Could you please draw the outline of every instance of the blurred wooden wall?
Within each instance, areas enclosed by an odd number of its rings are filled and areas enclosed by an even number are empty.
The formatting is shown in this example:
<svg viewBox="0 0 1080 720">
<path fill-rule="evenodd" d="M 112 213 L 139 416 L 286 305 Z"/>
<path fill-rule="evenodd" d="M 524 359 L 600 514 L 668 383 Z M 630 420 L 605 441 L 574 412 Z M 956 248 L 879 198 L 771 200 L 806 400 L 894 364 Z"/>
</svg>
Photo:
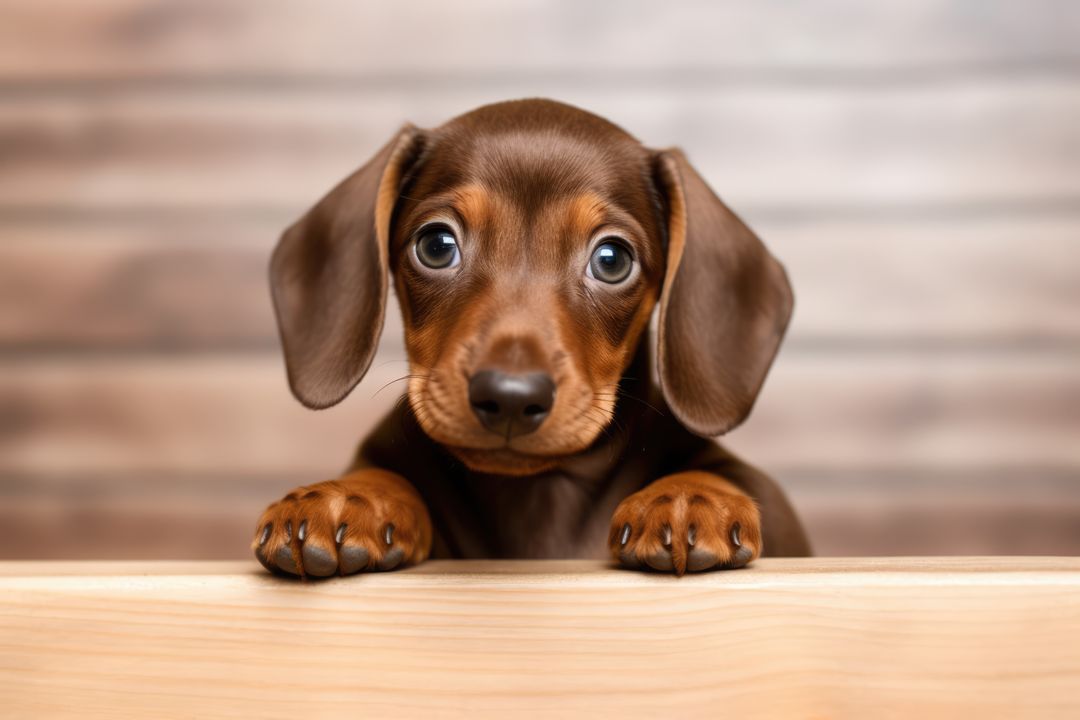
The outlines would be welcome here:
<svg viewBox="0 0 1080 720">
<path fill-rule="evenodd" d="M 1073 553 L 1080 551 L 1080 4 L 1048 0 L 940 2 L 529 2 L 415 0 L 409 3 L 80 0 L 8 0 L 0 6 L 0 557 L 243 557 L 259 510 L 293 485 L 331 477 L 345 464 L 356 441 L 403 389 L 386 383 L 404 374 L 399 329 L 392 320 L 372 374 L 342 406 L 316 414 L 300 408 L 286 389 L 265 280 L 266 259 L 281 229 L 371 154 L 405 120 L 430 126 L 487 101 L 537 95 L 561 99 L 606 115 L 652 146 L 681 145 L 711 183 L 787 264 L 797 291 L 793 328 L 752 418 L 728 442 L 783 481 L 807 519 L 819 551 L 826 554 Z"/>
</svg>

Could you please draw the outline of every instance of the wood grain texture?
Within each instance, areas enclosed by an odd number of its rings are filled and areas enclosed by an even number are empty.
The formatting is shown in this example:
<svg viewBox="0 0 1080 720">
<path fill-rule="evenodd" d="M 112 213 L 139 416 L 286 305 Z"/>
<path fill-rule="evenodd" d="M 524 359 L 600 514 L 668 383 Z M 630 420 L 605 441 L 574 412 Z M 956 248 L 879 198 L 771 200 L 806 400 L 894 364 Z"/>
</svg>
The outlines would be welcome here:
<svg viewBox="0 0 1080 720">
<path fill-rule="evenodd" d="M 407 5 L 318 0 L 299 5 L 275 0 L 252 5 L 241 0 L 109 0 L 100 2 L 15 0 L 4 3 L 5 22 L 0 24 L 0 80 L 22 80 L 250 76 L 259 77 L 384 77 L 395 72 L 400 83 L 418 75 L 502 74 L 517 78 L 539 73 L 561 73 L 571 78 L 603 71 L 615 74 L 721 72 L 737 75 L 802 77 L 809 73 L 887 76 L 889 71 L 913 73 L 1042 68 L 1078 60 L 1075 35 L 1080 19 L 1074 4 L 1052 0 L 966 2 L 916 1 L 870 8 L 857 0 L 793 3 L 771 0 L 749 4 L 696 1 L 659 6 L 649 1 L 572 3 L 461 1 L 415 0 Z"/>
<path fill-rule="evenodd" d="M 173 350 L 277 348 L 278 341 L 270 298 L 268 271 L 271 248 L 288 221 L 217 220 L 163 222 L 159 219 L 130 222 L 75 223 L 62 221 L 0 223 L 0 348 L 44 351 L 150 349 Z"/>
<path fill-rule="evenodd" d="M 58 206 L 98 212 L 281 210 L 299 214 L 365 161 L 405 120 L 432 127 L 481 104 L 518 97 L 547 96 L 580 105 L 621 125 L 651 147 L 679 145 L 712 186 L 739 212 L 792 211 L 815 214 L 883 207 L 900 214 L 956 207 L 999 211 L 1012 207 L 1078 207 L 1080 175 L 1066 158 L 1080 142 L 1080 86 L 1070 77 L 1048 77 L 1019 82 L 1003 79 L 953 85 L 926 84 L 862 87 L 752 85 L 696 92 L 674 85 L 658 87 L 575 86 L 560 82 L 513 80 L 482 87 L 448 86 L 420 92 L 393 85 L 361 93 L 310 88 L 271 93 L 245 87 L 223 91 L 103 93 L 89 101 L 78 93 L 48 94 L 5 104 L 0 117 L 0 211 L 53 212 Z"/>
<path fill-rule="evenodd" d="M 402 374 L 400 325 L 391 317 L 373 377 L 341 408 L 319 414 L 303 411 L 286 392 L 266 287 L 266 256 L 280 231 L 407 120 L 430 126 L 483 102 L 530 95 L 560 97 L 609 116 L 653 146 L 681 144 L 711 183 L 787 264 L 798 296 L 794 324 L 760 406 L 730 442 L 789 486 L 826 552 L 1077 552 L 1080 308 L 1080 124 L 1080 4 L 1057 0 L 927 0 L 869 5 L 856 0 L 657 3 L 641 0 L 577 3 L 416 0 L 407 4 L 220 0 L 10 0 L 0 5 L 0 556 L 227 557 L 265 501 L 290 485 L 333 475 L 401 386 L 379 387 Z"/>
<path fill-rule="evenodd" d="M 1080 342 L 1080 239 L 1076 217 L 1039 213 L 1035 216 L 948 218 L 764 219 L 753 227 L 786 266 L 796 289 L 797 313 L 788 334 L 784 353 L 799 352 L 805 345 L 880 346 L 1014 347 L 1037 346 L 1075 351 Z M 277 351 L 278 341 L 269 300 L 267 267 L 270 251 L 289 218 L 188 218 L 167 223 L 147 218 L 116 219 L 85 223 L 60 220 L 0 221 L 0 351 L 244 350 L 258 348 Z M 402 326 L 392 316 L 383 330 L 387 341 L 400 348 Z M 999 298 L 993 312 L 987 312 L 988 298 Z"/>
<path fill-rule="evenodd" d="M 600 563 L 528 562 L 429 563 L 408 571 L 305 584 L 271 578 L 251 563 L 0 563 L 0 624 L 5 649 L 0 668 L 0 701 L 14 716 L 203 717 L 505 717 L 619 716 L 714 717 L 720 707 L 726 716 L 1065 718 L 1080 714 L 1080 560 L 1063 558 L 954 558 L 946 559 L 759 561 L 746 570 L 673 578 L 607 569 Z"/>
<path fill-rule="evenodd" d="M 351 456 L 356 444 L 400 395 L 407 368 L 401 356 L 379 355 L 365 380 L 342 405 L 315 413 L 301 407 L 287 391 L 281 358 L 263 355 L 154 358 L 85 358 L 76 365 L 63 359 L 15 359 L 0 363 L 0 473 L 92 473 L 156 471 L 292 474 L 306 483 L 335 476 Z M 808 468 L 922 467 L 953 468 L 999 466 L 1080 468 L 1080 380 L 1074 358 L 1019 353 L 993 356 L 969 352 L 934 354 L 872 353 L 781 355 L 748 422 L 727 436 L 724 443 L 771 472 Z"/>
</svg>

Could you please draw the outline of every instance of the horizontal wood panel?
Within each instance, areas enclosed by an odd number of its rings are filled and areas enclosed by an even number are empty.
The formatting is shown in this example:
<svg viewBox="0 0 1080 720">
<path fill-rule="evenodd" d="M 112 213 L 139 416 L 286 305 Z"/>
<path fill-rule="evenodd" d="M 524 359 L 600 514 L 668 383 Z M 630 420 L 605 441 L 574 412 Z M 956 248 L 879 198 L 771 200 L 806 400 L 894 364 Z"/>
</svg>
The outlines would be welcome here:
<svg viewBox="0 0 1080 720">
<path fill-rule="evenodd" d="M 754 227 L 788 269 L 797 297 L 796 314 L 788 336 L 788 352 L 798 352 L 805 343 L 838 342 L 847 348 L 886 343 L 901 348 L 923 344 L 1012 346 L 1031 344 L 1076 346 L 1080 334 L 1080 214 L 937 220 L 871 219 L 782 221 L 764 220 Z M 277 339 L 267 285 L 267 258 L 286 220 L 189 219 L 165 223 L 153 220 L 90 222 L 0 222 L 0 350 L 65 350 L 277 348 Z M 401 347 L 401 323 L 391 317 L 383 334 L 388 343 Z"/>
<path fill-rule="evenodd" d="M 1080 564 L 1073 558 L 759 560 L 747 569 L 674 578 L 615 570 L 600 562 L 435 562 L 410 570 L 300 585 L 254 570 L 254 563 L 6 563 L 0 566 L 0 626 L 8 660 L 0 669 L 0 703 L 19 716 L 103 714 L 113 717 L 242 717 L 293 718 L 306 715 L 424 717 L 716 717 L 718 707 L 731 716 L 938 718 L 1074 717 L 1080 710 L 1075 688 L 1080 672 Z"/>
<path fill-rule="evenodd" d="M 174 349 L 241 348 L 255 344 L 268 348 L 278 344 L 267 278 L 270 252 L 285 223 L 219 221 L 168 223 L 156 220 L 132 223 L 0 223 L 0 348 L 52 349 L 167 348 Z"/>
<path fill-rule="evenodd" d="M 94 358 L 74 363 L 61 360 L 8 360 L 0 369 L 0 472 L 96 473 L 115 471 L 223 472 L 289 474 L 310 482 L 335 475 L 349 459 L 355 444 L 404 390 L 400 382 L 376 394 L 381 386 L 407 372 L 404 362 L 383 354 L 358 390 L 339 407 L 319 412 L 306 411 L 287 394 L 281 361 L 274 355 L 228 358 L 129 359 Z M 748 423 L 728 436 L 729 445 L 769 471 L 804 468 L 1046 466 L 1080 469 L 1080 378 L 1074 357 L 1014 354 L 995 356 L 962 353 L 933 355 L 856 353 L 838 357 L 831 354 L 781 356 Z"/>
<path fill-rule="evenodd" d="M 1080 555 L 1080 487 L 1076 473 L 1035 467 L 1003 469 L 987 468 L 960 473 L 912 468 L 890 471 L 872 468 L 846 473 L 835 471 L 813 475 L 788 471 L 776 476 L 789 494 L 809 534 L 815 556 L 934 555 Z M 264 507 L 304 481 L 296 476 L 207 474 L 181 475 L 165 472 L 89 474 L 81 472 L 58 476 L 46 475 L 6 476 L 0 484 L 0 559 L 249 559 L 253 526 Z"/>
<path fill-rule="evenodd" d="M 393 405 L 404 390 L 404 382 L 386 384 L 408 373 L 404 359 L 383 353 L 377 356 L 368 375 L 343 404 L 317 413 L 304 408 L 289 394 L 282 360 L 274 352 L 256 355 L 213 358 L 179 356 L 160 360 L 92 358 L 76 362 L 30 358 L 5 363 L 0 373 L 0 471 L 17 471 L 168 470 L 181 473 L 196 471 L 317 475 L 323 479 L 339 475 L 349 461 L 359 440 Z"/>
<path fill-rule="evenodd" d="M 892 343 L 900 350 L 923 341 L 933 345 L 1059 343 L 1072 345 L 1080 332 L 1080 248 L 1080 215 L 1008 217 L 988 215 L 964 219 L 893 219 L 756 223 L 754 228 L 786 266 L 795 292 L 796 307 L 788 338 L 792 352 L 798 352 L 800 344 L 830 338 L 843 340 L 850 345 Z"/>
<path fill-rule="evenodd" d="M 915 468 L 896 470 L 821 471 L 815 474 L 786 472 L 778 476 L 806 526 L 816 555 L 1031 555 L 1042 554 L 1080 556 L 1080 473 L 1073 469 L 999 467 L 989 466 L 958 472 Z"/>
<path fill-rule="evenodd" d="M 807 3 L 769 2 L 741 3 L 684 2 L 659 5 L 645 1 L 572 3 L 424 0 L 407 3 L 355 3 L 343 1 L 246 3 L 238 0 L 111 0 L 100 2 L 18 0 L 6 3 L 0 33 L 0 79 L 25 81 L 51 79 L 253 76 L 376 76 L 388 74 L 512 74 L 559 72 L 577 76 L 606 71 L 651 76 L 661 70 L 677 83 L 680 71 L 773 72 L 801 77 L 808 71 L 858 73 L 883 70 L 1043 68 L 1080 59 L 1074 38 L 1080 19 L 1073 3 L 1044 0 L 1021 3 L 922 0 L 870 6 L 854 0 Z"/>
<path fill-rule="evenodd" d="M 1080 431 L 1080 378 L 1075 357 L 1014 354 L 948 353 L 931 357 L 919 353 L 781 356 L 769 377 L 748 422 L 728 436 L 728 445 L 767 469 L 923 466 L 950 468 L 992 465 L 1038 465 L 1080 468 L 1080 445 L 1074 441 Z"/>
<path fill-rule="evenodd" d="M 323 91 L 132 94 L 36 98 L 7 103 L 0 117 L 0 212 L 124 211 L 147 214 L 180 209 L 302 212 L 382 145 L 405 119 L 432 126 L 484 102 L 535 94 L 559 97 L 611 118 L 653 146 L 681 145 L 712 185 L 751 222 L 770 212 L 834 213 L 872 207 L 906 215 L 949 208 L 999 212 L 1013 208 L 1080 208 L 1080 174 L 1075 171 L 1080 145 L 1080 85 L 1067 78 L 1018 83 L 997 81 L 954 87 L 912 87 L 858 89 L 744 87 L 692 94 L 676 88 L 611 88 L 569 89 L 557 83 L 512 82 L 488 89 L 448 88 L 419 93 L 390 87 L 374 92 L 340 93 Z"/>
</svg>

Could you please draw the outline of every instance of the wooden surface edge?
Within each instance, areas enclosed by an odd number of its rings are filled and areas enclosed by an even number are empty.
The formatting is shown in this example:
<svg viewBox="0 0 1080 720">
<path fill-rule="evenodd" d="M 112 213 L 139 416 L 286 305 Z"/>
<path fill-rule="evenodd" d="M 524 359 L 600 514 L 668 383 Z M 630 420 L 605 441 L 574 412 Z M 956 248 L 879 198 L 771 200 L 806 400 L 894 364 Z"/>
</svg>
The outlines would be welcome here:
<svg viewBox="0 0 1080 720">
<path fill-rule="evenodd" d="M 877 577 L 938 578 L 955 577 L 973 579 L 978 576 L 1024 574 L 1026 582 L 1040 577 L 1069 578 L 1080 584 L 1080 558 L 1063 556 L 947 556 L 939 557 L 878 557 L 764 558 L 741 570 L 691 574 L 679 579 L 660 573 L 628 571 L 603 560 L 434 560 L 406 570 L 307 582 L 271 576 L 254 561 L 110 560 L 106 561 L 28 560 L 0 560 L 0 586 L 14 578 L 52 578 L 75 577 L 115 578 L 154 577 L 167 584 L 168 578 L 199 576 L 247 581 L 290 588 L 305 584 L 324 586 L 360 581 L 370 585 L 428 584 L 453 579 L 508 583 L 551 580 L 633 585 L 682 583 L 688 586 L 753 584 L 811 578 L 823 580 L 848 576 Z"/>
<path fill-rule="evenodd" d="M 764 559 L 745 569 L 683 577 L 617 570 L 600 561 L 434 561 L 410 570 L 304 583 L 272 577 L 252 562 L 0 562 L 0 717 L 216 718 L 379 717 L 499 717 L 713 718 L 722 716 L 865 718 L 1075 718 L 1080 709 L 1080 559 L 1066 557 Z"/>
</svg>

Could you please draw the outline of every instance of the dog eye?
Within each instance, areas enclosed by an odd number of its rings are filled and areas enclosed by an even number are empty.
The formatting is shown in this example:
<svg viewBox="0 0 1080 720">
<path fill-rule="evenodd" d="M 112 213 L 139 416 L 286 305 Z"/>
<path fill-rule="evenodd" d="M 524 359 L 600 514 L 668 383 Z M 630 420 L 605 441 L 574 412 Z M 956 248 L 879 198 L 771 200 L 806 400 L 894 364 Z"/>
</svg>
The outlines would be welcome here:
<svg viewBox="0 0 1080 720">
<path fill-rule="evenodd" d="M 420 233 L 415 248 L 416 255 L 419 261 L 428 268 L 437 269 L 444 269 L 456 265 L 460 260 L 460 253 L 453 232 L 446 226 L 439 225 L 426 228 Z"/>
<path fill-rule="evenodd" d="M 621 242 L 606 240 L 595 249 L 589 263 L 587 275 L 606 283 L 614 284 L 624 281 L 629 275 L 633 265 L 633 261 L 629 251 Z"/>
</svg>

